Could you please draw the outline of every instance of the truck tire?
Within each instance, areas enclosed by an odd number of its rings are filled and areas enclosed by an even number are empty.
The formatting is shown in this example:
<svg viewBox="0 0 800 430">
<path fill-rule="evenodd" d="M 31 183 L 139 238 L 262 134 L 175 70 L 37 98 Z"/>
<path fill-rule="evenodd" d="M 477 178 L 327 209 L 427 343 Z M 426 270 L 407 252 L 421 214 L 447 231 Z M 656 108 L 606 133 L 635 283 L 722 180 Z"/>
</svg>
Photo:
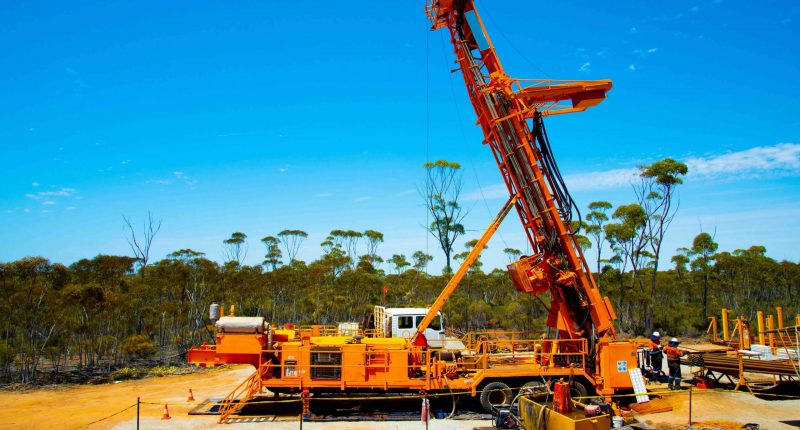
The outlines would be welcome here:
<svg viewBox="0 0 800 430">
<path fill-rule="evenodd" d="M 481 391 L 480 400 L 481 405 L 487 413 L 491 413 L 493 408 L 492 407 L 496 405 L 509 405 L 513 399 L 513 392 L 507 384 L 499 381 L 494 381 L 485 385 Z"/>
<path fill-rule="evenodd" d="M 577 381 L 573 381 L 570 385 L 570 396 L 573 398 L 584 397 L 588 396 L 588 390 L 586 386 L 583 382 Z M 583 403 L 587 400 L 585 399 L 579 400 Z"/>
</svg>

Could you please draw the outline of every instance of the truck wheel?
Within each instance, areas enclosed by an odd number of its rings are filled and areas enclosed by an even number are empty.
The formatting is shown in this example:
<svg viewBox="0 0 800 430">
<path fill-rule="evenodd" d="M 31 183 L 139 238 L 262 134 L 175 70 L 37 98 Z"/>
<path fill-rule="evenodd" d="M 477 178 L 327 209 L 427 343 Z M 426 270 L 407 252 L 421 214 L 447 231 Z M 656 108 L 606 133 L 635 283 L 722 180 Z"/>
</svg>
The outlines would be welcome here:
<svg viewBox="0 0 800 430">
<path fill-rule="evenodd" d="M 573 381 L 570 385 L 570 394 L 571 398 L 584 397 L 588 396 L 588 390 L 585 385 L 581 382 L 577 381 Z M 582 399 L 581 402 L 584 403 L 587 399 Z"/>
<path fill-rule="evenodd" d="M 481 391 L 480 399 L 481 405 L 485 411 L 489 413 L 492 412 L 492 407 L 496 405 L 506 405 L 510 404 L 513 398 L 513 394 L 509 386 L 503 382 L 495 381 L 487 384 Z"/>
<path fill-rule="evenodd" d="M 520 389 L 519 394 L 534 397 L 548 393 L 548 389 L 546 385 L 541 381 L 537 380 L 533 380 L 525 383 Z"/>
</svg>

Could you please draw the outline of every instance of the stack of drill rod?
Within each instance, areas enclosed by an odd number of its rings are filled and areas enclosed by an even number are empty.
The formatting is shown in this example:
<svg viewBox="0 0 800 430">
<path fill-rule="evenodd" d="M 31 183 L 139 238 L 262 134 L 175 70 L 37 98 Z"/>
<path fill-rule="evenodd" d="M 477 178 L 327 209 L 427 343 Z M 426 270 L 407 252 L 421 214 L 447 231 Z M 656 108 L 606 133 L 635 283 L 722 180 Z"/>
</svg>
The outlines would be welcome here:
<svg viewBox="0 0 800 430">
<path fill-rule="evenodd" d="M 790 348 L 797 349 L 800 341 L 800 336 L 798 332 L 800 332 L 800 326 L 792 326 L 764 331 L 764 335 L 769 335 L 773 346 L 776 348 Z"/>
<path fill-rule="evenodd" d="M 711 354 L 689 354 L 682 359 L 682 364 L 698 367 L 702 367 L 709 371 L 731 375 L 739 375 L 740 371 L 740 358 L 742 363 L 742 370 L 747 373 L 752 373 L 773 375 L 780 376 L 798 376 L 797 371 L 797 364 L 787 360 L 762 360 L 755 358 L 732 356 L 721 354 L 713 353 Z"/>
</svg>

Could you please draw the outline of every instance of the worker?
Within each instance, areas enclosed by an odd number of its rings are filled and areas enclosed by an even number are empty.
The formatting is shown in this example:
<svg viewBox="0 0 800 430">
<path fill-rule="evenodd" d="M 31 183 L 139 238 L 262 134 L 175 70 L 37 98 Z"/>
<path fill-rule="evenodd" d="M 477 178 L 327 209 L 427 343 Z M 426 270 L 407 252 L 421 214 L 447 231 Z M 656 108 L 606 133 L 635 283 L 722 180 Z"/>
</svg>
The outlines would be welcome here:
<svg viewBox="0 0 800 430">
<path fill-rule="evenodd" d="M 684 353 L 678 347 L 680 343 L 677 338 L 673 338 L 668 342 L 668 346 L 664 348 L 664 353 L 666 354 L 669 373 L 669 379 L 668 384 L 670 390 L 680 390 L 681 377 L 680 358 Z"/>
<path fill-rule="evenodd" d="M 663 347 L 660 342 L 660 333 L 656 331 L 651 334 L 650 339 L 649 348 L 647 352 L 648 359 L 651 367 L 650 382 L 661 382 L 661 378 L 663 375 Z"/>
</svg>

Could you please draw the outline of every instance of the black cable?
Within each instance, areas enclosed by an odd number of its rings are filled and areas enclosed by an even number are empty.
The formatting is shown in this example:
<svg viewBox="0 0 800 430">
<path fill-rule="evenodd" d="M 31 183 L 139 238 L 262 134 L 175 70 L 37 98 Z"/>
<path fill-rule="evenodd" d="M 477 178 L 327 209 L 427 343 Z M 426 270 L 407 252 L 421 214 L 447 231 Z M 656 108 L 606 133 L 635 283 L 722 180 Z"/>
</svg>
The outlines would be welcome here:
<svg viewBox="0 0 800 430">
<path fill-rule="evenodd" d="M 552 179 L 554 189 L 553 191 L 562 205 L 558 209 L 560 215 L 566 223 L 572 234 L 577 234 L 580 230 L 582 226 L 582 217 L 578 206 L 569 192 L 562 175 L 553 155 L 552 148 L 540 112 L 536 112 L 534 118 L 533 137 L 532 141 L 538 142 L 543 163 L 549 172 Z M 573 210 L 577 217 L 578 222 L 577 227 L 573 230 L 572 223 L 573 217 Z"/>
</svg>

